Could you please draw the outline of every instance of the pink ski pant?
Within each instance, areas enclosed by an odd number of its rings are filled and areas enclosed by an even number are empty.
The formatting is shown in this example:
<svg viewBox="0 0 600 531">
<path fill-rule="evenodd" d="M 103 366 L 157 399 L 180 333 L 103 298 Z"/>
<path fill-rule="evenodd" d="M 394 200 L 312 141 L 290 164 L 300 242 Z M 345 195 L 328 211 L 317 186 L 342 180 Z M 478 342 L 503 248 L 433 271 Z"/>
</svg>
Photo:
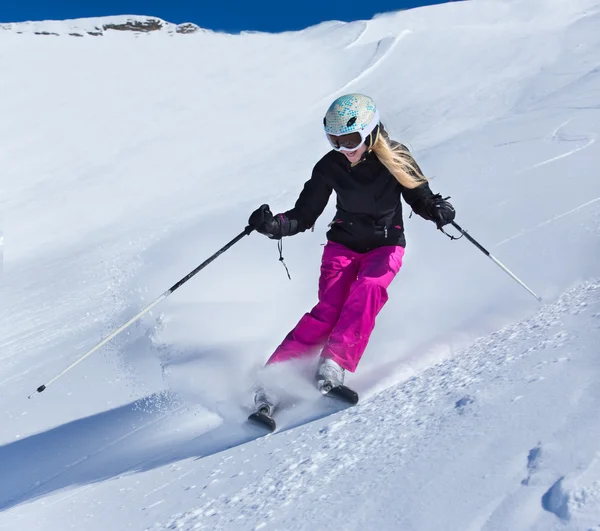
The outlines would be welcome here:
<svg viewBox="0 0 600 531">
<path fill-rule="evenodd" d="M 268 364 L 316 354 L 319 349 L 323 348 L 321 355 L 334 360 L 345 369 L 354 372 L 366 347 L 375 325 L 375 318 L 388 299 L 387 288 L 401 267 L 405 248 L 398 246 L 386 246 L 364 253 L 355 252 L 338 243 L 328 242 L 325 247 L 322 259 L 317 305 L 309 312 L 305 314 L 268 360 Z"/>
</svg>

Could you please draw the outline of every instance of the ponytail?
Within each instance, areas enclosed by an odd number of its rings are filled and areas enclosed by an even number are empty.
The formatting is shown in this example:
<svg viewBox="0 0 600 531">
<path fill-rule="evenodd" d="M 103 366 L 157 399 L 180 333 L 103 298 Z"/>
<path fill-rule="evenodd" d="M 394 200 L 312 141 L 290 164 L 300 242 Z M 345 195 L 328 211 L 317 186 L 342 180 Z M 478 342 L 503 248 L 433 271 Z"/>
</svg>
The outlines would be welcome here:
<svg viewBox="0 0 600 531">
<path fill-rule="evenodd" d="M 375 154 L 379 160 L 397 180 L 402 186 L 408 189 L 413 189 L 427 182 L 427 178 L 424 176 L 419 167 L 407 148 L 401 144 L 390 139 L 381 123 L 371 135 L 376 137 L 373 144 L 370 148 Z"/>
</svg>

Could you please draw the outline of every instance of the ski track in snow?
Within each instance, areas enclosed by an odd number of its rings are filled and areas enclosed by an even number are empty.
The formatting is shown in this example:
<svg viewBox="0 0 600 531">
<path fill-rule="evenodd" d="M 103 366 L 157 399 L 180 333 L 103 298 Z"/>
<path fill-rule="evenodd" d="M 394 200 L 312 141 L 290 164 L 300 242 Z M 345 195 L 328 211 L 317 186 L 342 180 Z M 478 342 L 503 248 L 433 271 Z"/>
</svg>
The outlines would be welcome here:
<svg viewBox="0 0 600 531">
<path fill-rule="evenodd" d="M 569 119 L 555 129 L 550 136 L 549 141 L 558 143 L 567 142 L 576 142 L 585 141 L 585 144 L 567 152 L 536 164 L 528 169 L 532 169 L 540 167 L 562 159 L 572 155 L 587 148 L 594 144 L 597 140 L 595 136 L 583 135 L 570 136 L 562 132 L 567 125 L 573 120 Z"/>
<path fill-rule="evenodd" d="M 351 88 L 357 85 L 385 60 L 393 51 L 401 40 L 413 32 L 410 30 L 403 30 L 400 34 L 383 38 L 376 43 L 373 55 L 360 73 L 334 92 L 324 97 L 316 104 L 319 109 L 330 104 L 333 99 L 351 90 Z M 355 42 L 350 45 L 355 46 Z"/>
<path fill-rule="evenodd" d="M 362 22 L 358 22 L 355 24 L 360 24 L 361 30 L 353 39 L 352 41 L 345 46 L 346 49 L 359 45 L 361 39 L 365 34 L 368 28 L 368 23 L 366 22 L 360 21 Z"/>
<path fill-rule="evenodd" d="M 534 169 L 570 156 L 589 147 L 596 142 L 596 138 L 589 138 L 587 142 L 584 145 L 562 154 L 557 156 L 541 162 L 530 167 L 529 169 Z M 582 141 L 582 138 L 577 139 Z"/>
<path fill-rule="evenodd" d="M 542 222 L 537 225 L 533 227 L 528 229 L 524 229 L 518 233 L 495 244 L 497 247 L 505 244 L 553 223 L 565 217 L 575 213 L 587 207 L 600 201 L 600 197 L 597 197 L 563 213 L 557 215 L 552 218 Z"/>
</svg>

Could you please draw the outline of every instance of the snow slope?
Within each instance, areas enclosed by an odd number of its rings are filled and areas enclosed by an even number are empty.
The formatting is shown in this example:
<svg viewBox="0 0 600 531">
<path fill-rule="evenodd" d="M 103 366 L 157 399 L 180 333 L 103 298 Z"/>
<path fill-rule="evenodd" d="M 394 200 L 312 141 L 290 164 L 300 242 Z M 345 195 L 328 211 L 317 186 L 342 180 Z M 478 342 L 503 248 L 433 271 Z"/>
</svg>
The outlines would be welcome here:
<svg viewBox="0 0 600 531">
<path fill-rule="evenodd" d="M 227 35 L 204 31 L 180 33 L 163 21 L 155 31 L 118 31 L 104 26 L 149 21 L 133 17 L 1 26 L 0 31 L 0 216 L 5 252 L 0 299 L 0 468 L 0 529 L 320 528 L 334 519 L 342 529 L 600 529 L 598 446 L 598 381 L 600 184 L 597 178 L 600 80 L 600 3 L 590 0 L 552 1 L 475 0 L 389 14 L 356 23 L 329 22 L 296 33 Z M 460 223 L 545 298 L 542 307 L 466 241 L 450 242 L 425 221 L 406 215 L 407 254 L 359 369 L 349 380 L 364 398 L 357 408 L 335 413 L 333 404 L 323 404 L 295 372 L 280 368 L 274 379 L 304 397 L 296 408 L 281 417 L 282 432 L 262 438 L 242 424 L 256 371 L 300 315 L 313 305 L 320 253 L 333 200 L 313 231 L 283 242 L 292 283 L 278 263 L 275 244 L 255 234 L 245 238 L 130 330 L 29 402 L 29 394 L 240 232 L 253 208 L 267 201 L 275 211 L 290 208 L 313 165 L 328 148 L 321 131 L 321 117 L 332 98 L 349 90 L 372 94 L 392 135 L 410 145 L 436 191 L 452 197 Z M 102 27 L 101 36 L 84 33 Z"/>
</svg>

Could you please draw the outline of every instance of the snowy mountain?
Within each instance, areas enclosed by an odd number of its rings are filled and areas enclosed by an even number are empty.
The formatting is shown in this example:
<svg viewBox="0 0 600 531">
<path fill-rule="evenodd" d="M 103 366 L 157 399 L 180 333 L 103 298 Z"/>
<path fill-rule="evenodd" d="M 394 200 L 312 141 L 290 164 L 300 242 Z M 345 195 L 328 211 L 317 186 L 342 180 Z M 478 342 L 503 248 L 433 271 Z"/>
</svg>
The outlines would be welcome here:
<svg viewBox="0 0 600 531">
<path fill-rule="evenodd" d="M 598 346 L 600 339 L 600 148 L 600 3 L 596 0 L 473 0 L 381 15 L 369 21 L 324 23 L 300 32 L 227 34 L 174 25 L 149 16 L 0 25 L 0 221 L 4 260 L 0 288 L 0 529 L 255 529 L 300 530 L 316 528 L 430 530 L 600 530 L 600 410 Z M 322 399 L 292 370 L 281 368 L 272 378 L 302 397 L 296 407 L 281 413 L 278 432 L 265 437 L 244 425 L 258 368 L 315 299 L 322 245 L 334 208 L 333 199 L 313 230 L 282 242 L 291 282 L 278 262 L 276 243 L 256 234 L 243 239 L 139 322 L 30 401 L 31 394 L 243 230 L 251 210 L 266 202 L 277 212 L 291 207 L 316 161 L 328 150 L 321 119 L 332 98 L 352 90 L 372 95 L 392 136 L 410 146 L 435 191 L 452 197 L 460 224 L 544 298 L 541 305 L 463 238 L 452 242 L 421 218 L 404 216 L 408 243 L 404 263 L 357 372 L 347 379 L 361 394 L 361 404 L 343 411 Z"/>
<path fill-rule="evenodd" d="M 188 23 L 176 25 L 155 17 L 125 16 L 114 16 L 94 18 L 65 20 L 61 21 L 34 21 L 19 23 L 8 23 L 0 24 L 0 31 L 6 31 L 20 35 L 26 34 L 31 35 L 48 36 L 97 37 L 109 36 L 114 32 L 120 33 L 125 32 L 136 36 L 155 33 L 172 35 L 177 34 L 188 34 L 200 31 L 205 32 L 209 31 L 199 28 L 196 24 Z"/>
</svg>

